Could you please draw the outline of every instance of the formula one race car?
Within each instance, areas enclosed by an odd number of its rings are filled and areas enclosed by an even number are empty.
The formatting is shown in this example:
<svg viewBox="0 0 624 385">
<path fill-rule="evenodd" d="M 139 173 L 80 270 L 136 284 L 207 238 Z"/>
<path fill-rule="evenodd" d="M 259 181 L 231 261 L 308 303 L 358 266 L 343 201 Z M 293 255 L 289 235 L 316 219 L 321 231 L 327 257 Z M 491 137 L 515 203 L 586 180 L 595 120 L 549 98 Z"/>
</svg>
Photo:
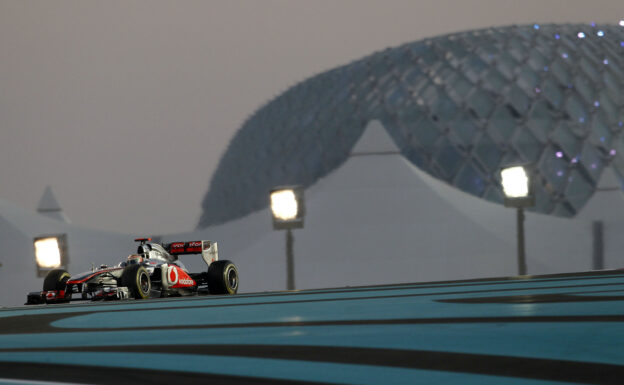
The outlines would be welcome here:
<svg viewBox="0 0 624 385">
<path fill-rule="evenodd" d="M 59 303 L 69 302 L 75 294 L 80 295 L 77 299 L 89 300 L 106 300 L 131 298 L 144 299 L 157 297 L 182 296 L 200 294 L 236 294 L 238 287 L 238 272 L 236 266 L 230 261 L 218 259 L 217 243 L 208 241 L 177 242 L 166 244 L 151 243 L 151 238 L 135 239 L 139 244 L 136 254 L 132 254 L 124 261 L 113 267 L 102 265 L 96 269 L 72 276 L 66 271 L 61 269 L 51 270 L 44 279 L 43 291 L 28 293 L 26 304 Z M 182 262 L 178 260 L 178 255 L 199 254 L 208 266 L 207 272 L 189 273 Z"/>
</svg>

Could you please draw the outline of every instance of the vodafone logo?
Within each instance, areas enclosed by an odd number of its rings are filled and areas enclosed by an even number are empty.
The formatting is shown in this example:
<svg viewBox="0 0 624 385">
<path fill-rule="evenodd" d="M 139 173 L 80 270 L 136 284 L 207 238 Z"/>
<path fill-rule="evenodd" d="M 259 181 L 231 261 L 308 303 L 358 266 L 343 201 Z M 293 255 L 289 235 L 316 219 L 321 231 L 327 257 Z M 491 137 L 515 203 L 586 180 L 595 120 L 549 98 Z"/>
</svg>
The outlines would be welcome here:
<svg viewBox="0 0 624 385">
<path fill-rule="evenodd" d="M 195 286 L 196 282 L 191 278 L 187 275 L 185 271 L 174 265 L 172 265 L 167 268 L 166 273 L 166 278 L 169 287 L 174 288 L 180 288 L 184 287 Z"/>
<path fill-rule="evenodd" d="M 172 286 L 177 284 L 179 280 L 179 275 L 177 270 L 176 267 L 172 266 L 171 265 L 168 269 L 167 277 L 169 282 Z"/>
</svg>

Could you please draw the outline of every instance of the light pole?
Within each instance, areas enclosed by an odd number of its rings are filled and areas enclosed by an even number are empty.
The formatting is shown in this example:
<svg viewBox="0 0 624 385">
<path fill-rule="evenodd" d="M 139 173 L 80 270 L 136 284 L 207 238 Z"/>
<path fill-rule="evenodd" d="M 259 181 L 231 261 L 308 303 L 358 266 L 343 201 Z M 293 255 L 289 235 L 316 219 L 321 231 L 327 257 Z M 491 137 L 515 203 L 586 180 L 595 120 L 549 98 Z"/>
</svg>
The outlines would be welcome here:
<svg viewBox="0 0 624 385">
<path fill-rule="evenodd" d="M 524 208 L 534 206 L 535 200 L 533 189 L 533 181 L 532 168 L 527 165 L 514 165 L 503 168 L 500 173 L 501 177 L 501 182 L 505 196 L 504 201 L 504 205 L 508 207 L 515 207 L 517 212 L 517 251 L 518 275 L 527 275 L 527 270 L 525 244 L 524 223 L 525 217 L 524 212 Z"/>
<path fill-rule="evenodd" d="M 295 290 L 294 264 L 294 252 L 293 250 L 294 238 L 291 230 L 298 228 L 303 228 L 305 211 L 303 186 L 280 186 L 272 189 L 270 193 L 270 199 L 274 230 L 286 230 L 286 262 L 287 284 L 287 290 Z"/>
</svg>

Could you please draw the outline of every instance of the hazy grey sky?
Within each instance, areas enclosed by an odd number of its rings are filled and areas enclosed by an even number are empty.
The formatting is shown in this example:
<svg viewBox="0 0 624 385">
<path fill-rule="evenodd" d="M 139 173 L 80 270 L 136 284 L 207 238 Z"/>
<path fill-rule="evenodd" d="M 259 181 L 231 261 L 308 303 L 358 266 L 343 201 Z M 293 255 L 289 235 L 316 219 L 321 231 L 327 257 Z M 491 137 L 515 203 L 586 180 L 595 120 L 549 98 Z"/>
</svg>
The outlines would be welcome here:
<svg viewBox="0 0 624 385">
<path fill-rule="evenodd" d="M 0 197 L 33 211 L 46 185 L 51 185 L 67 215 L 74 223 L 96 228 L 149 234 L 190 230 L 195 226 L 212 173 L 233 134 L 253 111 L 292 85 L 318 73 L 349 62 L 386 47 L 441 34 L 496 25 L 555 22 L 581 22 L 616 23 L 624 14 L 623 0 L 451 0 L 375 1 L 357 0 L 139 1 L 48 1 L 0 0 Z"/>
</svg>

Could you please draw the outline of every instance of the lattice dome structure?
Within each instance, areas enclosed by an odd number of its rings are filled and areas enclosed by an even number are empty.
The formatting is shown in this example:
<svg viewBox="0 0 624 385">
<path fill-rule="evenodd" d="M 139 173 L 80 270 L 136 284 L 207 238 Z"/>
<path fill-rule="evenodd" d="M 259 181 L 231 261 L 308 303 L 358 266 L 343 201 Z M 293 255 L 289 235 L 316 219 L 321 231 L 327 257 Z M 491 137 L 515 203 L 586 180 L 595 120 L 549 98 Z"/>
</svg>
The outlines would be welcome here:
<svg viewBox="0 0 624 385">
<path fill-rule="evenodd" d="M 221 160 L 205 197 L 199 228 L 241 217 L 268 206 L 268 192 L 273 186 L 289 184 L 311 185 L 344 162 L 368 121 L 377 119 L 381 121 L 405 157 L 420 169 L 468 193 L 496 202 L 504 200 L 497 170 L 509 163 L 532 163 L 537 171 L 536 205 L 533 211 L 567 217 L 574 216 L 593 194 L 604 167 L 611 164 L 620 177 L 624 175 L 624 27 L 616 25 L 535 25 L 480 29 L 427 39 L 384 50 L 303 81 L 280 95 L 253 114 L 235 135 Z"/>
</svg>

